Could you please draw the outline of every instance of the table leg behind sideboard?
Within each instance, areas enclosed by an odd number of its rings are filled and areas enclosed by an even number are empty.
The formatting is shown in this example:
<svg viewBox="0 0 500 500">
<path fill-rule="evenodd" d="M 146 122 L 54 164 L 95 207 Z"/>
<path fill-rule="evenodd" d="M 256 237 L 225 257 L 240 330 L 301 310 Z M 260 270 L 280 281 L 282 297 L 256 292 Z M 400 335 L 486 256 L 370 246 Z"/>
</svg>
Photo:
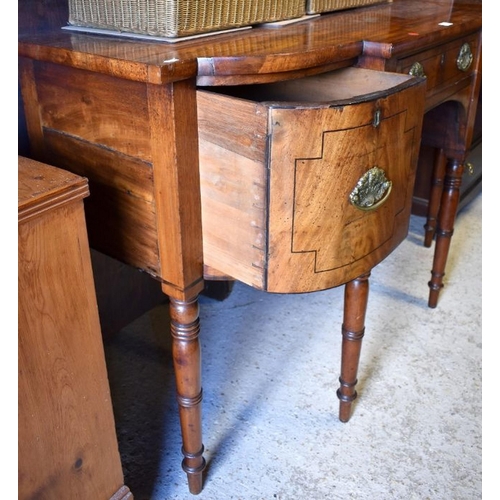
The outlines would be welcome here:
<svg viewBox="0 0 500 500">
<path fill-rule="evenodd" d="M 432 269 L 431 274 L 431 279 L 428 284 L 430 288 L 428 306 L 432 308 L 436 308 L 440 291 L 443 287 L 443 280 L 445 273 L 445 269 L 454 228 L 454 224 L 458 208 L 462 175 L 464 168 L 463 162 L 457 159 L 449 158 L 447 163 L 437 230 L 436 233 L 436 242 Z"/>
<path fill-rule="evenodd" d="M 439 215 L 439 209 L 442 195 L 444 178 L 446 169 L 446 156 L 443 149 L 437 149 L 434 157 L 434 161 L 432 177 L 432 183 L 428 206 L 426 223 L 424 227 L 425 231 L 424 246 L 427 247 L 431 247 L 436 231 L 437 223 Z"/>
</svg>

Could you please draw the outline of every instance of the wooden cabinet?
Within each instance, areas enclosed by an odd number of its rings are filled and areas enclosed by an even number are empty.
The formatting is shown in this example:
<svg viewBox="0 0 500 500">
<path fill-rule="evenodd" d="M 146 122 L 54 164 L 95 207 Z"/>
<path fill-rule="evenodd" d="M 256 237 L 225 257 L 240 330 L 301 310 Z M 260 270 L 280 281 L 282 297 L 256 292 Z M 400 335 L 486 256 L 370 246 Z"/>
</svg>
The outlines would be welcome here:
<svg viewBox="0 0 500 500">
<path fill-rule="evenodd" d="M 267 290 L 310 290 L 335 285 L 359 272 L 363 274 L 346 283 L 344 315 L 339 419 L 347 422 L 355 392 L 356 375 L 368 295 L 368 273 L 364 272 L 390 252 L 404 235 L 408 206 L 405 196 L 411 183 L 412 154 L 403 159 L 406 143 L 412 124 L 400 118 L 412 115 L 412 100 L 403 88 L 410 59 L 419 54 L 428 55 L 434 69 L 443 61 L 443 80 L 436 76 L 426 96 L 425 109 L 429 111 L 444 103 L 449 110 L 424 134 L 426 139 L 434 137 L 447 160 L 432 276 L 429 305 L 436 307 L 451 238 L 465 156 L 470 143 L 468 127 L 475 114 L 480 76 L 479 55 L 470 70 L 457 72 L 446 60 L 465 36 L 477 41 L 477 54 L 481 55 L 481 8 L 468 2 L 398 0 L 390 3 L 319 16 L 303 22 L 270 29 L 264 27 L 174 44 L 74 33 L 58 28 L 42 36 L 22 35 L 19 44 L 21 88 L 33 156 L 88 178 L 93 195 L 86 205 L 90 239 L 95 249 L 157 277 L 170 301 L 170 326 L 184 456 L 183 464 L 191 493 L 200 493 L 204 464 L 201 425 L 201 359 L 197 297 L 204 286 L 204 270 L 214 271 L 214 278 L 228 274 Z M 401 73 L 397 85 L 390 75 L 380 88 L 374 79 L 344 102 L 329 89 L 320 106 L 303 98 L 318 92 L 283 94 L 285 84 L 345 68 Z M 393 190 L 379 209 L 388 219 L 349 206 L 351 194 L 373 165 L 385 170 Z M 340 138 L 335 157 L 323 162 L 320 145 L 337 134 Z M 264 84 L 276 84 L 282 104 L 276 105 L 276 98 L 257 94 Z M 332 228 L 335 245 L 313 226 L 320 219 Z M 207 214 L 217 214 L 221 210 L 222 224 L 207 224 Z M 225 207 L 210 207 L 210 189 Z M 247 86 L 251 94 L 239 95 L 230 86 Z M 208 121 L 201 113 L 210 112 L 215 117 Z M 227 261 L 242 260 L 230 269 Z M 212 150 L 220 155 L 214 164 Z M 311 172 L 322 171 L 317 180 Z M 435 50 L 444 48 L 444 58 Z M 387 128 L 384 119 L 395 125 Z"/>
<path fill-rule="evenodd" d="M 18 274 L 19 308 L 18 367 L 18 441 L 19 499 L 79 499 L 83 500 L 132 499 L 132 495 L 124 483 L 116 435 L 93 281 L 82 200 L 89 194 L 87 179 L 19 156 L 18 187 Z"/>
<path fill-rule="evenodd" d="M 425 94 L 425 82 L 403 75 L 356 68 L 346 68 L 329 73 L 283 82 L 198 91 L 198 105 L 204 253 L 204 262 L 211 268 L 263 290 L 282 293 L 308 292 L 341 285 L 369 271 L 399 245 L 407 233 L 415 175 Z"/>
</svg>

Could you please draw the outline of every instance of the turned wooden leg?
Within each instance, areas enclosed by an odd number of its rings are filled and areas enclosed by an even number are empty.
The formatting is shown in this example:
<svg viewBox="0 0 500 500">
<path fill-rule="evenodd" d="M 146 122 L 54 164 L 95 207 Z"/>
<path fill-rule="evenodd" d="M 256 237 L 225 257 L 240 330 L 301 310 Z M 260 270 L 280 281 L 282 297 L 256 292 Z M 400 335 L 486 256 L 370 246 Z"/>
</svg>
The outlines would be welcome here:
<svg viewBox="0 0 500 500">
<path fill-rule="evenodd" d="M 350 419 L 352 403 L 357 397 L 355 387 L 357 383 L 357 374 L 359 363 L 362 341 L 364 335 L 365 325 L 365 318 L 368 300 L 369 284 L 368 279 L 371 273 L 366 273 L 358 278 L 349 282 L 345 285 L 344 302 L 344 316 L 342 328 L 342 344 L 340 386 L 337 392 L 337 395 L 340 401 L 339 412 L 339 418 L 342 422 L 346 422 Z"/>
<path fill-rule="evenodd" d="M 203 456 L 201 409 L 202 396 L 201 379 L 201 352 L 199 338 L 200 329 L 199 322 L 199 310 L 197 298 L 190 301 L 181 301 L 171 298 L 170 299 L 171 332 L 173 340 L 172 348 L 180 418 L 180 423 L 183 443 L 182 450 L 183 456 L 182 467 L 187 475 L 190 494 L 199 494 L 202 489 L 202 474 L 205 467 L 205 460 Z"/>
<path fill-rule="evenodd" d="M 437 223 L 443 188 L 443 185 L 446 168 L 446 155 L 442 149 L 437 149 L 435 154 L 432 177 L 432 183 L 428 207 L 426 224 L 424 226 L 425 231 L 424 244 L 425 247 L 430 247 L 432 243 L 435 234 Z"/>
<path fill-rule="evenodd" d="M 443 286 L 443 280 L 445 273 L 445 268 L 453 233 L 454 223 L 459 204 L 461 180 L 464 167 L 463 163 L 456 159 L 449 159 L 447 163 L 446 173 L 444 183 L 437 231 L 436 232 L 436 241 L 431 278 L 428 284 L 430 289 L 428 306 L 434 309 L 437 305 L 439 293 Z"/>
</svg>

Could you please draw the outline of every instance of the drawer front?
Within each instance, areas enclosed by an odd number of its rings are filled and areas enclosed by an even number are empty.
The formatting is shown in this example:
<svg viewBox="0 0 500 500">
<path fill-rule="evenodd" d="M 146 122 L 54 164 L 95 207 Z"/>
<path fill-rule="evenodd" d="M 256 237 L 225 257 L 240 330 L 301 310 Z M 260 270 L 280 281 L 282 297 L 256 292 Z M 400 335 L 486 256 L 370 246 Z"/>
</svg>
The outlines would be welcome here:
<svg viewBox="0 0 500 500">
<path fill-rule="evenodd" d="M 427 81 L 427 95 L 428 97 L 448 86 L 454 86 L 459 81 L 468 77 L 473 73 L 478 56 L 479 42 L 479 34 L 475 34 L 411 56 L 400 60 L 398 64 L 397 72 L 419 76 L 425 76 Z"/>
<path fill-rule="evenodd" d="M 337 286 L 353 279 L 370 270 L 390 253 L 406 237 L 414 182 L 419 140 L 419 113 L 423 113 L 423 88 L 413 88 L 388 97 L 361 104 L 318 110 L 288 109 L 273 109 L 271 115 L 272 128 L 270 149 L 269 208 L 269 240 L 267 270 L 267 290 L 277 292 L 304 292 Z M 356 195 L 360 195 L 367 205 L 362 207 Z"/>
<path fill-rule="evenodd" d="M 292 293 L 325 289 L 343 284 L 370 270 L 396 248 L 407 234 L 424 106 L 425 81 L 400 75 L 353 68 L 322 76 L 244 89 L 198 90 L 198 104 L 204 257 L 205 265 L 222 273 L 269 292 Z"/>
</svg>

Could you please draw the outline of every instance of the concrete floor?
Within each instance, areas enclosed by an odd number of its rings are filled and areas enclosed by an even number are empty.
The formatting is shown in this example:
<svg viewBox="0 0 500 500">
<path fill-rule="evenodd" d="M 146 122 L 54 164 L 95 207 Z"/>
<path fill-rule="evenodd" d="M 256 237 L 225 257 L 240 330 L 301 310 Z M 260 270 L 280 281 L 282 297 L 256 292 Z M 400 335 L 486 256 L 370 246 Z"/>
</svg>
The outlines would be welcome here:
<svg viewBox="0 0 500 500">
<path fill-rule="evenodd" d="M 336 393 L 339 377 L 343 287 L 309 294 L 291 295 L 266 294 L 238 282 L 225 302 L 201 297 L 203 372 L 203 428 L 207 463 L 204 491 L 195 498 L 188 493 L 185 475 L 181 469 L 180 437 L 171 363 L 167 305 L 161 305 L 135 321 L 105 344 L 125 481 L 137 500 L 197 499 L 202 500 L 323 500 L 327 499 L 386 500 L 472 500 L 482 498 L 482 194 L 459 213 L 448 262 L 444 286 L 437 309 L 426 307 L 433 249 L 423 248 L 423 218 L 412 217 L 409 237 L 371 273 L 369 304 L 359 372 L 358 397 L 351 420 L 346 424 L 339 423 Z"/>
</svg>

